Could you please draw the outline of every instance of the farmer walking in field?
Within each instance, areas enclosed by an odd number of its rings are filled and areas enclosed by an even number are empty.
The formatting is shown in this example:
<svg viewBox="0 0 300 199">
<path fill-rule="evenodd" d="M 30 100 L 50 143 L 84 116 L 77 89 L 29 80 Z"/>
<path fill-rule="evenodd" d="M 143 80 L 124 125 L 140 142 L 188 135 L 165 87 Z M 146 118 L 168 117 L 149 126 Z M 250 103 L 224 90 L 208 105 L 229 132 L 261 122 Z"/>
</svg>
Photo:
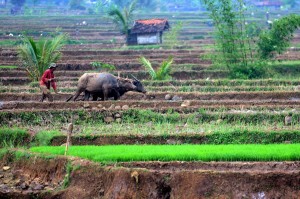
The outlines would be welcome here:
<svg viewBox="0 0 300 199">
<path fill-rule="evenodd" d="M 56 66 L 57 67 L 55 63 L 51 63 L 49 67 L 43 74 L 40 81 L 40 86 L 42 93 L 42 97 L 40 101 L 41 102 L 43 102 L 45 98 L 49 98 L 47 99 L 51 102 L 53 102 L 53 96 L 51 95 L 50 88 L 51 85 L 55 92 L 57 95 L 57 91 L 54 74 L 53 72 L 56 70 Z"/>
</svg>

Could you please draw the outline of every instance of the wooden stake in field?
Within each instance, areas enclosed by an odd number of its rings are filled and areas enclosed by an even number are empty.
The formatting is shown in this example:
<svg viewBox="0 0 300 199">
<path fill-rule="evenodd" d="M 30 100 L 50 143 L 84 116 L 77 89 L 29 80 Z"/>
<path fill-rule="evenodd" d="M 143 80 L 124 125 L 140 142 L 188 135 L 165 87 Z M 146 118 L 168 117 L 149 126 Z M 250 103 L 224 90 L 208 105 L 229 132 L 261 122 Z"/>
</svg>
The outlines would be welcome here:
<svg viewBox="0 0 300 199">
<path fill-rule="evenodd" d="M 68 148 L 69 150 L 69 145 L 71 145 L 71 138 L 70 140 L 73 129 L 73 123 L 69 123 L 68 126 L 67 139 L 65 151 L 64 155 L 66 156 L 67 154 Z"/>
</svg>

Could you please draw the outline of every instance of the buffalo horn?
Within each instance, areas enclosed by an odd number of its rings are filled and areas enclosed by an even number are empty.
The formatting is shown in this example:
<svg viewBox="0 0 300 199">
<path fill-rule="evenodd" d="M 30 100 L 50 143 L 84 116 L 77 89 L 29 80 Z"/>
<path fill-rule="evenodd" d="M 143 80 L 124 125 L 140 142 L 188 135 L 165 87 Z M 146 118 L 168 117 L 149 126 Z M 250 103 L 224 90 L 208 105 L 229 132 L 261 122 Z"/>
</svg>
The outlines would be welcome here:
<svg viewBox="0 0 300 199">
<path fill-rule="evenodd" d="M 139 80 L 134 76 L 131 74 L 131 75 L 136 81 L 140 82 L 140 80 Z"/>
</svg>

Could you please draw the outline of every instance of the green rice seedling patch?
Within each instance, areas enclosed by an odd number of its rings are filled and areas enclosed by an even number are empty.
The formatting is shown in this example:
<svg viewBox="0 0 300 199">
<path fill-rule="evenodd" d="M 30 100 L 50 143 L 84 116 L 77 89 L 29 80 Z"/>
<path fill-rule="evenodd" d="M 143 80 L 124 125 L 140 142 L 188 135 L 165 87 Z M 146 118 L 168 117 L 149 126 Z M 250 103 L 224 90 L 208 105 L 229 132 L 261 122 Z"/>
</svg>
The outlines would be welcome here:
<svg viewBox="0 0 300 199">
<path fill-rule="evenodd" d="M 18 67 L 14 65 L 2 65 L 1 67 L 0 65 L 0 69 L 17 69 Z"/>
<path fill-rule="evenodd" d="M 296 161 L 300 160 L 300 144 L 281 144 L 259 145 L 250 144 L 248 145 L 120 145 L 98 146 L 71 146 L 68 152 L 68 156 L 74 156 L 98 162 L 150 161 Z M 63 155 L 66 147 L 48 147 L 33 147 L 29 151 L 46 154 Z"/>
</svg>

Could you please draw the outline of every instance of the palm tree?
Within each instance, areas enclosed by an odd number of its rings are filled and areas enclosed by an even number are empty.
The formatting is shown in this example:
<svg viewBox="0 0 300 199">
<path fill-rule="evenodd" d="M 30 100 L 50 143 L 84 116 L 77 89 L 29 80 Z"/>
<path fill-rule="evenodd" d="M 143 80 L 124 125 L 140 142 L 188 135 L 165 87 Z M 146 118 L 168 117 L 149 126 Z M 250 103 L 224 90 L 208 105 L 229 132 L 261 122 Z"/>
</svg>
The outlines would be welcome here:
<svg viewBox="0 0 300 199">
<path fill-rule="evenodd" d="M 122 12 L 118 7 L 114 7 L 112 8 L 108 11 L 108 15 L 113 21 L 113 22 L 116 26 L 116 28 L 120 30 L 121 34 L 124 34 L 126 38 L 126 40 L 129 34 L 129 27 L 133 20 L 133 12 L 135 9 L 137 0 L 135 0 L 128 6 L 130 7 L 124 7 L 123 10 L 123 14 Z"/>
<path fill-rule="evenodd" d="M 41 76 L 45 70 L 49 67 L 50 63 L 55 62 L 60 59 L 61 55 L 59 51 L 62 47 L 64 42 L 67 38 L 67 34 L 61 34 L 52 39 L 41 39 L 37 41 L 30 37 L 25 37 L 22 44 L 18 47 L 18 55 L 29 76 L 32 81 L 38 81 Z"/>
<path fill-rule="evenodd" d="M 163 61 L 159 68 L 155 71 L 152 66 L 152 65 L 149 60 L 144 57 L 140 57 L 139 60 L 140 62 L 145 68 L 151 77 L 152 80 L 166 80 L 171 79 L 170 72 L 171 72 L 171 68 L 170 67 L 173 62 L 173 58 L 171 55 L 168 59 Z"/>
</svg>

